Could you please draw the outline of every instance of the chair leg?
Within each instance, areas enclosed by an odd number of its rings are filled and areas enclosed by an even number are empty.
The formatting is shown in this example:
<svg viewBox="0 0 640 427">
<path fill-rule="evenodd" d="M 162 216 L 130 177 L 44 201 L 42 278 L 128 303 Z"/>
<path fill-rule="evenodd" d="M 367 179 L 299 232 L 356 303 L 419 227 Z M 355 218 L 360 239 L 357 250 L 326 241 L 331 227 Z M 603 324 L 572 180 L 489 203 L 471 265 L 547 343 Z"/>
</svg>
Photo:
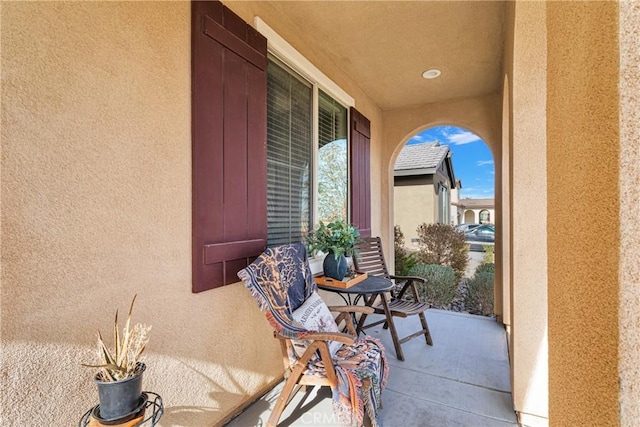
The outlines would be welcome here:
<svg viewBox="0 0 640 427">
<path fill-rule="evenodd" d="M 283 412 L 287 404 L 300 376 L 301 375 L 290 375 L 285 384 L 277 400 L 273 410 L 267 422 L 267 427 L 276 427 L 278 423 L 279 419 Z"/>
<path fill-rule="evenodd" d="M 424 336 L 425 334 L 426 341 L 428 345 L 433 346 L 433 342 L 429 329 L 424 312 L 420 313 L 419 314 L 419 315 L 423 330 L 425 331 Z"/>
<path fill-rule="evenodd" d="M 400 344 L 398 335 L 388 303 L 388 302 L 384 296 L 381 299 L 387 322 L 386 323 L 388 324 L 394 345 L 398 361 L 404 361 L 404 357 L 402 349 Z"/>
</svg>

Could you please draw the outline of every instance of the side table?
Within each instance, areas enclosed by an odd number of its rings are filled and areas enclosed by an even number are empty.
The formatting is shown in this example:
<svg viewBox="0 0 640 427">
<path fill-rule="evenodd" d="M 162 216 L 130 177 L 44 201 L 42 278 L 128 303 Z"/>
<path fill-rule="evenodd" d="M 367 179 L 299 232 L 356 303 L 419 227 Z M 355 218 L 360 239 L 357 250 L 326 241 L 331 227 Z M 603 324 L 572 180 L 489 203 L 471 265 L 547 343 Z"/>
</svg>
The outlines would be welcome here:
<svg viewBox="0 0 640 427">
<path fill-rule="evenodd" d="M 119 423 L 115 422 L 100 422 L 92 414 L 99 409 L 99 404 L 93 407 L 83 414 L 78 424 L 78 427 L 101 427 L 105 426 L 118 427 L 135 427 L 145 425 L 152 426 L 156 426 L 162 416 L 164 409 L 161 396 L 153 392 L 145 391 L 147 398 L 143 406 L 133 418 Z"/>
</svg>

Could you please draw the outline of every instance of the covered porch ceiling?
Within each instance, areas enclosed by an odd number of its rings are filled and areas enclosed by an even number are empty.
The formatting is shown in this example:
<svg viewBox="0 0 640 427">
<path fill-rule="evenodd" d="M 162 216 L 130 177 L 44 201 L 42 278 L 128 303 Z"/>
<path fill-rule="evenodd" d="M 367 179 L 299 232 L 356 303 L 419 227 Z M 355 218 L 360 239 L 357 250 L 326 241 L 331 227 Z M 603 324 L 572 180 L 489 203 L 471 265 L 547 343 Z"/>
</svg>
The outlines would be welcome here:
<svg viewBox="0 0 640 427">
<path fill-rule="evenodd" d="M 388 110 L 450 100 L 481 96 L 497 92 L 501 81 L 505 2 L 481 1 L 285 1 L 271 3 L 276 10 L 299 28 L 299 36 L 321 50 L 353 78 L 381 109 Z M 423 79 L 422 73 L 428 69 L 439 69 L 443 74 L 432 80 Z"/>
</svg>

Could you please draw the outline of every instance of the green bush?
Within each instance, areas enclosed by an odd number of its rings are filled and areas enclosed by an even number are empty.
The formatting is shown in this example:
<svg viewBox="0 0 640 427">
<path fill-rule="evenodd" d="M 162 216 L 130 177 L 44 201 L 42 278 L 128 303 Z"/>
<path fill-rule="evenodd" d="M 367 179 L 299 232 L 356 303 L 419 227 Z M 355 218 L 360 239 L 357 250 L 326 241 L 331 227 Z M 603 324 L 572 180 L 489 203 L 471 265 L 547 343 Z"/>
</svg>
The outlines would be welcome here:
<svg viewBox="0 0 640 427">
<path fill-rule="evenodd" d="M 467 293 L 464 299 L 465 306 L 468 312 L 472 314 L 478 314 L 486 316 L 490 316 L 493 315 L 494 305 L 494 274 L 490 272 L 481 272 L 476 274 L 469 280 Z"/>
<path fill-rule="evenodd" d="M 421 283 L 417 284 L 418 291 L 421 301 L 429 303 L 432 307 L 441 308 L 447 307 L 452 303 L 455 296 L 457 285 L 457 281 L 452 267 L 432 264 L 418 264 L 409 270 L 409 275 L 421 277 L 427 280 L 427 284 Z"/>
<path fill-rule="evenodd" d="M 495 264 L 491 263 L 482 263 L 476 268 L 475 273 L 476 275 L 480 273 L 488 273 L 495 274 Z"/>
<path fill-rule="evenodd" d="M 418 261 L 424 264 L 434 264 L 451 267 L 455 273 L 456 281 L 459 281 L 463 276 L 468 263 L 468 247 L 463 233 L 455 229 L 453 226 L 444 224 L 429 224 L 423 223 L 418 227 L 419 245 Z"/>
<path fill-rule="evenodd" d="M 399 276 L 406 275 L 411 268 L 417 264 L 416 254 L 407 250 L 404 244 L 404 235 L 399 226 L 395 225 L 394 228 L 394 245 L 395 267 L 395 274 Z"/>
<path fill-rule="evenodd" d="M 494 263 L 494 259 L 495 247 L 494 245 L 483 245 L 483 248 L 484 254 L 482 263 L 485 264 Z"/>
</svg>

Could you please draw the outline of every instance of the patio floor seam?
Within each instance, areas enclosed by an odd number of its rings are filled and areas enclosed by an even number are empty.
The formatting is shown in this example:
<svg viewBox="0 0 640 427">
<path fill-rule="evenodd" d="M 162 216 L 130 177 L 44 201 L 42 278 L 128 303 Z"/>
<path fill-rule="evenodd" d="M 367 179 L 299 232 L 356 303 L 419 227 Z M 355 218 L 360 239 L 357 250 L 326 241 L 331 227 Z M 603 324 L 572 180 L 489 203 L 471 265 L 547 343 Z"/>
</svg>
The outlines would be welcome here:
<svg viewBox="0 0 640 427">
<path fill-rule="evenodd" d="M 418 396 L 387 388 L 385 391 L 398 394 L 407 397 L 412 398 L 442 406 L 478 416 L 489 419 L 503 422 L 508 423 L 513 423 L 513 420 L 506 419 L 504 418 L 500 418 L 476 412 L 466 409 L 455 406 L 450 405 L 442 402 Z M 514 415 L 515 417 L 515 410 Z"/>
<path fill-rule="evenodd" d="M 461 380 L 441 375 L 431 373 L 410 368 L 402 367 L 398 365 L 389 364 L 390 368 L 392 367 L 419 374 L 447 380 L 458 383 L 475 387 L 496 392 L 507 394 L 511 394 L 511 390 L 504 390 L 482 385 Z"/>
</svg>

